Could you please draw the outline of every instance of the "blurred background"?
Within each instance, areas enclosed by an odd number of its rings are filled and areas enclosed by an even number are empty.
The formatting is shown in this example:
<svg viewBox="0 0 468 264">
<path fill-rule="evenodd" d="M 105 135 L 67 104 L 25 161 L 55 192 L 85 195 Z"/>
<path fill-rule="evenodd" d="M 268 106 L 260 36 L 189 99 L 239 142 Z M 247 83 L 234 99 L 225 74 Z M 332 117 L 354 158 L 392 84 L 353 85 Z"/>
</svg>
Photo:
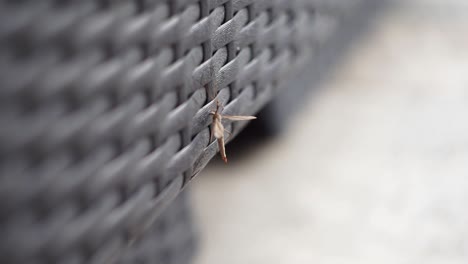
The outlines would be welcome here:
<svg viewBox="0 0 468 264">
<path fill-rule="evenodd" d="M 329 76 L 314 93 L 310 93 L 307 103 L 290 117 L 291 122 L 282 135 L 270 140 L 263 140 L 247 151 L 231 153 L 237 142 L 227 145 L 227 152 L 231 157 L 229 165 L 225 165 L 216 160 L 201 173 L 191 188 L 201 242 L 197 264 L 237 263 L 468 263 L 468 100 L 468 2 L 464 0 L 394 0 L 372 23 L 370 30 L 358 39 Z"/>
</svg>

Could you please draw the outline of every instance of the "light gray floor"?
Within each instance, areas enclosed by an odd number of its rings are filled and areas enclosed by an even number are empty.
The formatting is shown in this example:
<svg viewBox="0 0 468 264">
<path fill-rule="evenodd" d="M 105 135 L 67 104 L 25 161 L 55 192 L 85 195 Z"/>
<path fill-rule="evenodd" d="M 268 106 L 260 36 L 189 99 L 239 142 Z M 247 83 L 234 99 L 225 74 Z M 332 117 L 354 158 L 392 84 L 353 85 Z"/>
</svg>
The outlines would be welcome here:
<svg viewBox="0 0 468 264">
<path fill-rule="evenodd" d="M 398 6 L 388 10 L 370 33 L 354 49 L 320 93 L 310 100 L 309 106 L 296 116 L 288 134 L 250 154 L 235 166 L 215 166 L 205 170 L 193 185 L 197 220 L 201 228 L 203 245 L 198 264 L 364 263 L 468 263 L 468 0 L 434 1 L 413 0 L 399 2 Z"/>
</svg>

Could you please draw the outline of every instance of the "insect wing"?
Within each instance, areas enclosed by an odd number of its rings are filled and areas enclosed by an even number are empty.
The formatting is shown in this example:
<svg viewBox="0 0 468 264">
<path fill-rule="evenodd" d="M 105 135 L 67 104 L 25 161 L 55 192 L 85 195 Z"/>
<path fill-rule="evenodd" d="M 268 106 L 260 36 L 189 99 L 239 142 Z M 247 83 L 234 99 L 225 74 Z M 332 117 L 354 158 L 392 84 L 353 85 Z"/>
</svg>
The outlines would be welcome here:
<svg viewBox="0 0 468 264">
<path fill-rule="evenodd" d="M 229 115 L 223 115 L 222 117 L 229 120 L 235 121 L 239 121 L 252 120 L 257 118 L 254 116 L 245 116 Z"/>
<path fill-rule="evenodd" d="M 222 124 L 220 119 L 216 118 L 214 122 L 214 134 L 215 138 L 219 139 L 224 137 L 224 126 Z"/>
</svg>

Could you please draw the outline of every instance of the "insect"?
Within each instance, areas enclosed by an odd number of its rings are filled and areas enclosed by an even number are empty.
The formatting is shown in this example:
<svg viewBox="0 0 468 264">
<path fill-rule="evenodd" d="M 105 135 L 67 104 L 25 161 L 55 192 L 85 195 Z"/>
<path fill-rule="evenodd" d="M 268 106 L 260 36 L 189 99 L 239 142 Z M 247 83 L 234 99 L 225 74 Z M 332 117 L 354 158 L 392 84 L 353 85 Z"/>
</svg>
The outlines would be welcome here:
<svg viewBox="0 0 468 264">
<path fill-rule="evenodd" d="M 257 118 L 254 116 L 245 116 L 225 115 L 221 115 L 222 107 L 218 100 L 216 101 L 217 105 L 215 111 L 211 111 L 210 113 L 213 117 L 210 139 L 211 143 L 214 135 L 218 143 L 218 147 L 222 158 L 225 163 L 227 163 L 227 158 L 225 148 L 224 132 L 226 131 L 229 135 L 230 138 L 231 133 L 225 129 L 222 123 L 222 118 L 234 121 L 252 120 Z"/>
</svg>

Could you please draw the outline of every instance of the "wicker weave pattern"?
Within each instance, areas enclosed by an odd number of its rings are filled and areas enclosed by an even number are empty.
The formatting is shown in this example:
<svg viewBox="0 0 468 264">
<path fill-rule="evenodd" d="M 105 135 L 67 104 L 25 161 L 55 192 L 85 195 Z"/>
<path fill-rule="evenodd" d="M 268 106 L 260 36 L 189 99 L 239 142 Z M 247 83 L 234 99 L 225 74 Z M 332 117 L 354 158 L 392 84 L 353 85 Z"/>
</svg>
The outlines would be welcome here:
<svg viewBox="0 0 468 264">
<path fill-rule="evenodd" d="M 158 263 L 185 264 L 192 263 L 191 259 L 193 258 L 196 243 L 194 230 L 192 224 L 190 213 L 191 211 L 187 202 L 187 194 L 184 190 L 171 204 L 149 229 L 145 231 L 145 235 L 142 239 L 136 240 L 132 246 L 126 250 L 121 249 L 121 243 L 113 246 L 118 248 L 107 247 L 107 252 L 112 253 L 119 250 L 121 254 L 106 256 L 106 250 L 100 249 L 100 254 L 106 259 L 115 260 L 119 264 L 128 264 L 132 263 L 147 264 Z"/>
<path fill-rule="evenodd" d="M 146 233 L 161 212 L 216 153 L 217 145 L 209 142 L 210 113 L 218 99 L 225 106 L 225 114 L 254 114 L 267 102 L 281 85 L 311 59 L 314 47 L 319 40 L 321 15 L 337 12 L 323 1 L 305 0 L 98 0 L 40 1 L 0 1 L 0 222 L 3 229 L 0 257 L 13 263 L 43 263 L 66 262 L 75 259 L 89 263 L 102 263 L 105 256 L 113 256 Z M 227 124 L 226 128 L 236 134 L 245 124 Z"/>
</svg>

